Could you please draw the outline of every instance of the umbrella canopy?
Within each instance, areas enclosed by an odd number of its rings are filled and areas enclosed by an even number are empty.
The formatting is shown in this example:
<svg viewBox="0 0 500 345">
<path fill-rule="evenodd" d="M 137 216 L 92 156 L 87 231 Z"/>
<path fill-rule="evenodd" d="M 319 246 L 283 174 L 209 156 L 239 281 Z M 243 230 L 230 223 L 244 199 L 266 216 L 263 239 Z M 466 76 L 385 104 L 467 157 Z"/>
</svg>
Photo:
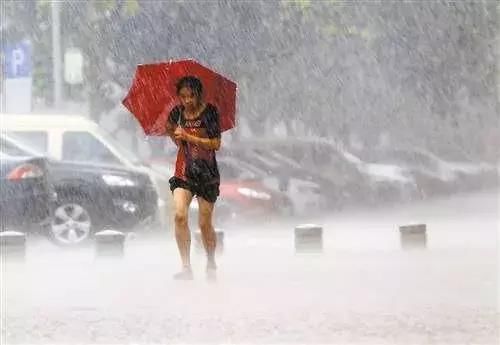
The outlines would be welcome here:
<svg viewBox="0 0 500 345">
<path fill-rule="evenodd" d="M 166 134 L 166 123 L 168 115 L 175 105 L 180 104 L 177 95 L 176 84 L 182 77 L 191 76 L 199 78 L 203 85 L 203 101 L 213 104 L 219 110 L 221 131 L 229 130 L 235 126 L 236 106 L 236 83 L 193 60 L 178 60 L 164 63 L 138 65 L 131 88 L 122 103 L 138 120 L 146 135 L 159 136 Z"/>
</svg>

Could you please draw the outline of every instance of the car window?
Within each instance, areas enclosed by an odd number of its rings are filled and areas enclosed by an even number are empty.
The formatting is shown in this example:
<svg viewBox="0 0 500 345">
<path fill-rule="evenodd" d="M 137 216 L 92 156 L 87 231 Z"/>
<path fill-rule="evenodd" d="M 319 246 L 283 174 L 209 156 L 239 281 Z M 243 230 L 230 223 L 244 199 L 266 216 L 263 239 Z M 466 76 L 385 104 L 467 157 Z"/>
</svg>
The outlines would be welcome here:
<svg viewBox="0 0 500 345">
<path fill-rule="evenodd" d="M 284 144 L 280 145 L 274 145 L 273 150 L 274 150 L 284 156 L 287 157 L 293 161 L 298 162 L 300 162 L 300 164 L 304 165 L 304 160 L 307 156 L 306 151 L 303 146 L 296 144 Z"/>
<path fill-rule="evenodd" d="M 289 166 L 291 166 L 295 168 L 300 168 L 301 166 L 298 162 L 290 158 L 275 151 L 269 151 L 269 155 L 277 161 Z"/>
<path fill-rule="evenodd" d="M 329 144 L 319 143 L 297 143 L 289 146 L 289 157 L 294 159 L 302 165 L 306 171 L 312 172 L 326 178 L 337 180 L 353 179 L 358 177 L 360 173 L 356 164 L 350 161 L 335 147 Z"/>
<path fill-rule="evenodd" d="M 260 170 L 265 174 L 270 174 L 280 168 L 280 163 L 271 157 L 265 152 L 258 150 L 250 150 L 245 152 L 243 156 L 249 164 L 256 169 Z"/>
<path fill-rule="evenodd" d="M 283 154 L 287 156 L 292 160 L 300 163 L 302 166 L 311 168 L 329 165 L 331 158 L 329 153 L 324 146 L 312 144 L 300 143 L 291 143 L 288 145 L 279 147 L 278 150 Z"/>
<path fill-rule="evenodd" d="M 4 134 L 0 136 L 0 151 L 4 150 L 4 153 L 13 156 L 45 156 L 45 154 L 40 151 L 29 144 L 22 139 L 10 133 L 11 134 Z"/>
<path fill-rule="evenodd" d="M 135 153 L 124 147 L 122 143 L 121 143 L 117 140 L 109 133 L 101 128 L 102 127 L 98 127 L 94 129 L 100 136 L 106 138 L 106 140 L 113 148 L 116 151 L 122 156 L 134 164 L 138 165 L 141 164 L 141 158 Z"/>
<path fill-rule="evenodd" d="M 320 167 L 327 167 L 331 166 L 334 162 L 333 161 L 334 155 L 338 156 L 337 152 L 330 147 L 325 145 L 318 144 L 316 145 L 312 145 L 310 146 L 312 150 L 310 157 L 312 161 L 313 166 Z M 338 162 L 340 160 L 336 157 Z"/>
<path fill-rule="evenodd" d="M 79 161 L 108 164 L 120 164 L 120 162 L 114 154 L 99 140 L 88 132 L 64 132 L 63 139 L 62 155 L 64 160 Z"/>
<path fill-rule="evenodd" d="M 424 154 L 417 152 L 412 151 L 394 150 L 394 156 L 407 164 L 410 164 L 415 166 L 434 169 L 438 169 L 438 163 L 434 160 Z"/>
<path fill-rule="evenodd" d="M 37 152 L 44 154 L 48 154 L 48 136 L 47 132 L 41 131 L 8 131 L 6 135 L 11 135 L 16 138 L 17 138 L 27 145 L 36 148 Z"/>
<path fill-rule="evenodd" d="M 225 162 L 218 161 L 218 166 L 219 172 L 221 176 L 221 179 L 226 180 L 245 180 L 258 178 L 254 172 L 238 167 L 236 164 L 229 164 Z"/>
<path fill-rule="evenodd" d="M 28 153 L 22 150 L 14 145 L 3 139 L 0 139 L 0 153 L 10 156 L 26 156 Z"/>
<path fill-rule="evenodd" d="M 236 179 L 238 175 L 237 172 L 233 167 L 229 165 L 219 161 L 218 163 L 219 175 L 220 173 L 222 179 Z"/>
</svg>

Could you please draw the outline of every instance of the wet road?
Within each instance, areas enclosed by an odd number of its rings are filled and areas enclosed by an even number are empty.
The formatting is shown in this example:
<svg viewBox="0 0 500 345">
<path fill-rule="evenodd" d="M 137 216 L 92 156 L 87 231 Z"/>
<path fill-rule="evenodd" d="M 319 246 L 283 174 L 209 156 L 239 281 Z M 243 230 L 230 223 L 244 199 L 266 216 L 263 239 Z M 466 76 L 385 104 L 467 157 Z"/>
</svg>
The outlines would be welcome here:
<svg viewBox="0 0 500 345">
<path fill-rule="evenodd" d="M 226 229 L 225 251 L 219 258 L 220 267 L 217 282 L 211 283 L 204 280 L 203 256 L 194 250 L 195 282 L 176 282 L 171 279 L 179 264 L 175 246 L 168 235 L 163 238 L 138 238 L 127 243 L 124 259 L 96 259 L 92 247 L 63 251 L 45 242 L 29 243 L 26 263 L 3 263 L 2 272 L 2 344 L 139 344 L 196 343 L 379 344 L 499 344 L 499 299 L 498 204 L 495 192 L 476 195 L 370 212 L 344 214 L 317 220 L 324 228 L 324 250 L 322 254 L 294 254 L 293 221 Z M 428 244 L 426 250 L 404 251 L 400 248 L 398 224 L 422 220 L 428 225 Z"/>
</svg>

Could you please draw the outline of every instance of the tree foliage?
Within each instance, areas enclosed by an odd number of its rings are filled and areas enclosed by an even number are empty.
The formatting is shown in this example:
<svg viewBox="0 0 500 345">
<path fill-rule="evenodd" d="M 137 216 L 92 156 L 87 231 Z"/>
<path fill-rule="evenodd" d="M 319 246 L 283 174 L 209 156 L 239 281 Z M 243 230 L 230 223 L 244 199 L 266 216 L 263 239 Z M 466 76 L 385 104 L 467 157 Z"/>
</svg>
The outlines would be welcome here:
<svg viewBox="0 0 500 345">
<path fill-rule="evenodd" d="M 498 21 L 497 5 L 492 1 L 458 2 L 374 2 L 287 0 L 279 1 L 152 1 L 97 0 L 93 1 L 65 1 L 62 5 L 61 28 L 65 46 L 78 46 L 85 52 L 87 65 L 85 89 L 91 101 L 91 115 L 97 120 L 117 105 L 117 98 L 110 96 L 109 85 L 127 89 L 136 64 L 189 56 L 209 65 L 236 80 L 240 86 L 239 115 L 255 135 L 273 135 L 271 128 L 283 124 L 290 134 L 309 134 L 339 137 L 346 140 L 354 133 L 369 143 L 376 143 L 379 134 L 389 131 L 394 140 L 427 145 L 453 145 L 488 126 L 495 118 L 495 77 L 494 44 Z M 49 1 L 38 1 L 35 6 L 24 6 L 27 2 L 3 1 L 8 18 L 16 18 L 16 25 L 3 30 L 11 40 L 26 34 L 35 42 L 39 74 L 35 81 L 41 97 L 50 99 L 51 58 L 50 11 Z M 447 132 L 445 141 L 436 132 L 444 128 Z"/>
</svg>

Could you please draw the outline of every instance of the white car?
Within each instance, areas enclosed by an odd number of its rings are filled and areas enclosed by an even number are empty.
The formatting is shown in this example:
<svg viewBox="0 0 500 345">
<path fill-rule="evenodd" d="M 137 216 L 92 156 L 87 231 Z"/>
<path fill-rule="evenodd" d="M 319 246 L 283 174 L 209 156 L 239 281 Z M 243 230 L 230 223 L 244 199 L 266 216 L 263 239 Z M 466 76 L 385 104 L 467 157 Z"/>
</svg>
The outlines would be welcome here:
<svg viewBox="0 0 500 345">
<path fill-rule="evenodd" d="M 453 162 L 447 161 L 428 151 L 413 147 L 407 148 L 386 149 L 369 150 L 362 153 L 366 159 L 370 159 L 377 162 L 386 162 L 395 164 L 409 170 L 416 178 L 418 182 L 427 193 L 436 193 L 446 191 L 451 192 L 471 188 L 480 188 L 482 185 L 487 186 L 496 182 L 496 174 L 495 169 L 492 165 L 480 162 L 473 162 L 469 160 L 461 162 Z"/>
<path fill-rule="evenodd" d="M 382 182 L 386 181 L 412 185 L 416 182 L 406 173 L 405 169 L 395 165 L 374 163 L 371 163 L 363 161 L 358 157 L 348 152 L 341 150 L 344 157 L 350 162 L 356 165 L 360 171 L 370 176 L 373 180 L 377 181 Z"/>
</svg>

